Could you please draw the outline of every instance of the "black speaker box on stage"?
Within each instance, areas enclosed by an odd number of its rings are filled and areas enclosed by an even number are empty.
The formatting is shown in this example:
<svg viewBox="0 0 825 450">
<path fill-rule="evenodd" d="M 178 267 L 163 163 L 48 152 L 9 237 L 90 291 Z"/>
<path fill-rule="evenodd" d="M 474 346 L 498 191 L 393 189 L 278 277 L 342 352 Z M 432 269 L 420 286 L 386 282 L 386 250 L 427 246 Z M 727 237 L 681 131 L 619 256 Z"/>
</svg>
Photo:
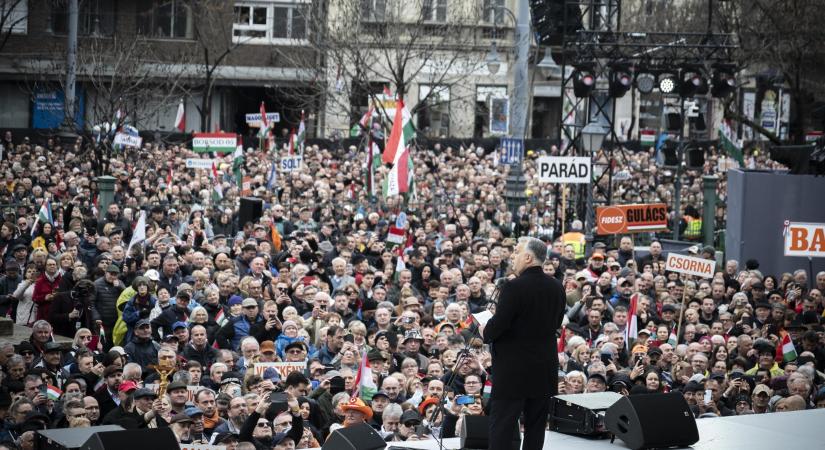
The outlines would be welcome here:
<svg viewBox="0 0 825 450">
<path fill-rule="evenodd" d="M 35 438 L 35 448 L 39 450 L 53 450 L 76 449 L 80 448 L 88 439 L 92 435 L 99 432 L 105 432 L 120 431 L 125 430 L 121 427 L 116 425 L 99 426 L 82 428 L 70 428 L 41 430 L 37 431 Z"/>
<path fill-rule="evenodd" d="M 605 411 L 623 396 L 613 392 L 561 395 L 553 397 L 550 401 L 549 414 L 550 430 L 562 433 L 574 435 L 600 437 L 606 437 L 607 430 L 604 424 Z"/>
<path fill-rule="evenodd" d="M 157 449 L 178 449 L 180 446 L 175 435 L 169 427 L 162 428 L 142 429 L 104 432 L 98 432 L 91 435 L 88 439 L 80 448 L 80 450 L 106 450 L 119 449 L 123 450 L 136 448 Z"/>
<path fill-rule="evenodd" d="M 386 443 L 381 437 L 373 428 L 366 424 L 360 424 L 360 425 L 343 428 L 337 430 L 332 433 L 322 446 L 322 450 L 374 450 L 385 449 Z"/>
<path fill-rule="evenodd" d="M 239 221 L 238 225 L 242 228 L 247 222 L 255 223 L 262 216 L 263 210 L 263 201 L 262 199 L 247 197 L 242 197 L 240 200 L 239 215 Z"/>
<path fill-rule="evenodd" d="M 699 439 L 698 431 L 694 417 L 687 403 L 679 392 L 666 394 L 645 394 L 623 397 L 608 409 L 605 416 L 605 424 L 608 430 L 621 440 L 630 448 L 635 450 L 651 448 L 686 447 L 696 443 Z"/>
<path fill-rule="evenodd" d="M 489 447 L 489 416 L 477 416 L 465 415 L 459 433 L 461 449 L 466 450 L 483 450 Z M 514 436 L 513 445 L 508 449 L 501 450 L 519 450 L 521 442 L 520 439 L 521 435 L 518 426 L 513 430 Z"/>
</svg>

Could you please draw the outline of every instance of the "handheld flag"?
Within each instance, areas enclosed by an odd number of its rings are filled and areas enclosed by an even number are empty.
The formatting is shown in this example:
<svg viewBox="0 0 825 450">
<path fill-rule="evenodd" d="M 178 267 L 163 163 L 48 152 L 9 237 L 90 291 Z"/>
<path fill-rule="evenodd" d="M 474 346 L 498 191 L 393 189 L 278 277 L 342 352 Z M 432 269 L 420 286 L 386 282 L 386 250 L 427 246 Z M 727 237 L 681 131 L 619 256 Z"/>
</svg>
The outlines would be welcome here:
<svg viewBox="0 0 825 450">
<path fill-rule="evenodd" d="M 32 226 L 31 235 L 34 236 L 38 223 L 48 223 L 54 225 L 52 214 L 51 206 L 49 200 L 44 199 L 36 217 L 35 222 Z"/>
<path fill-rule="evenodd" d="M 63 392 L 58 388 L 54 386 L 50 385 L 47 385 L 46 394 L 47 398 L 50 400 L 54 401 L 58 400 L 61 396 Z"/>
<path fill-rule="evenodd" d="M 174 128 L 181 132 L 185 132 L 185 123 L 186 119 L 185 114 L 185 107 L 183 99 L 181 99 L 178 107 L 174 125 Z"/>
<path fill-rule="evenodd" d="M 778 362 L 782 361 L 787 362 L 796 360 L 798 356 L 794 345 L 792 340 L 789 334 L 785 333 L 780 343 L 777 347 L 775 360 Z"/>
<path fill-rule="evenodd" d="M 367 352 L 363 352 L 361 363 L 355 381 L 355 391 L 354 396 L 360 397 L 363 401 L 370 401 L 377 391 L 377 387 L 374 381 L 370 364 L 367 356 Z"/>
<path fill-rule="evenodd" d="M 142 244 L 146 239 L 146 211 L 141 211 L 138 221 L 136 225 L 126 253 L 129 256 L 132 248 L 136 245 Z"/>
<path fill-rule="evenodd" d="M 220 177 L 218 173 L 216 164 L 213 161 L 212 166 L 211 176 L 213 181 L 213 195 L 212 193 L 213 201 L 216 203 L 223 199 L 222 188 Z"/>
<path fill-rule="evenodd" d="M 239 143 L 236 148 L 235 152 L 233 154 L 233 172 L 235 176 L 236 180 L 238 186 L 241 186 L 243 181 L 243 174 L 244 156 L 243 147 L 241 143 Z"/>
<path fill-rule="evenodd" d="M 630 304 L 628 310 L 628 322 L 625 331 L 625 344 L 626 348 L 630 349 L 630 339 L 634 340 L 638 338 L 638 317 L 637 315 L 639 294 L 633 294 L 630 299 Z"/>
<path fill-rule="evenodd" d="M 393 127 L 382 158 L 383 163 L 392 163 L 392 168 L 387 176 L 385 190 L 385 196 L 391 196 L 403 193 L 408 192 L 410 185 L 410 176 L 409 178 L 410 164 L 409 145 L 415 134 L 411 120 L 411 116 L 404 105 L 403 100 L 399 99 L 396 106 L 395 118 L 393 122 Z"/>
</svg>

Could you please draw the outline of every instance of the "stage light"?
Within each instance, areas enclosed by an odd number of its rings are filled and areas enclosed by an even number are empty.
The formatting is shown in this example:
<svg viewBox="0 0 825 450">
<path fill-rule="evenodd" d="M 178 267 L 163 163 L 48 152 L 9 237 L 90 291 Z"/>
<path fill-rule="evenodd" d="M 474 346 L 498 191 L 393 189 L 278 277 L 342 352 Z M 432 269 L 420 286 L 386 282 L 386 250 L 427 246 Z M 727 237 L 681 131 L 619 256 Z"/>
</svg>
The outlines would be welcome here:
<svg viewBox="0 0 825 450">
<path fill-rule="evenodd" d="M 573 75 L 574 92 L 575 96 L 580 98 L 589 97 L 595 87 L 596 79 L 595 75 L 591 69 L 587 68 L 578 68 Z"/>
<path fill-rule="evenodd" d="M 707 82 L 702 75 L 697 69 L 690 68 L 682 70 L 680 77 L 681 81 L 679 85 L 679 93 L 682 98 L 689 98 L 702 93 L 703 89 L 707 93 Z"/>
<path fill-rule="evenodd" d="M 664 94 L 670 94 L 674 92 L 677 88 L 678 84 L 676 77 L 672 74 L 661 74 L 659 77 L 659 90 Z"/>
<path fill-rule="evenodd" d="M 612 70 L 609 76 L 609 95 L 615 98 L 619 98 L 623 97 L 633 84 L 633 78 L 629 70 L 622 68 L 617 68 Z"/>
<path fill-rule="evenodd" d="M 652 73 L 648 73 L 638 73 L 636 77 L 636 87 L 640 93 L 644 94 L 648 94 L 652 92 L 656 85 L 656 77 Z"/>
<path fill-rule="evenodd" d="M 712 78 L 712 82 L 711 95 L 715 98 L 723 98 L 728 96 L 736 90 L 736 81 L 735 76 L 736 68 L 730 65 L 719 65 L 714 67 L 714 72 Z"/>
</svg>

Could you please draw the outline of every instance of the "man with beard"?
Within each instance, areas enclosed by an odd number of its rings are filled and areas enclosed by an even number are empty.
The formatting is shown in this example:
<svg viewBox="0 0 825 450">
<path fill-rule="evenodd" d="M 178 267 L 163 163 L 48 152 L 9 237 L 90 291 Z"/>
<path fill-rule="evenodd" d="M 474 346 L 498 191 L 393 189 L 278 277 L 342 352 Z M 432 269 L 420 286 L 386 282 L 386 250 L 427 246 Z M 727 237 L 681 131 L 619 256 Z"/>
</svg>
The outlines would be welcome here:
<svg viewBox="0 0 825 450">
<path fill-rule="evenodd" d="M 213 436 L 227 432 L 235 434 L 239 434 L 244 422 L 248 417 L 246 405 L 246 400 L 241 396 L 237 397 L 233 397 L 230 401 L 227 413 L 227 419 L 215 428 L 213 432 Z"/>
<path fill-rule="evenodd" d="M 194 400 L 196 405 L 203 413 L 203 433 L 206 438 L 210 438 L 215 429 L 225 421 L 219 416 L 217 409 L 215 393 L 211 389 L 203 388 L 196 392 Z"/>
</svg>

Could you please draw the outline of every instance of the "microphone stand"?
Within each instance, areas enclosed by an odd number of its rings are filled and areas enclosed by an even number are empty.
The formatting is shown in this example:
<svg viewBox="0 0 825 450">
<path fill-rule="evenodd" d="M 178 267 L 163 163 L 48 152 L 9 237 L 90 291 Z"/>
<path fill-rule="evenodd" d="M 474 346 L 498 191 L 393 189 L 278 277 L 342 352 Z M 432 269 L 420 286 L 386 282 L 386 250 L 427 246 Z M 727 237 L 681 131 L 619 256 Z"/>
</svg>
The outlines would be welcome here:
<svg viewBox="0 0 825 450">
<path fill-rule="evenodd" d="M 430 425 L 431 430 L 436 417 L 440 410 L 444 408 L 444 404 L 448 390 L 447 387 L 452 385 L 455 379 L 458 369 L 461 365 L 470 355 L 471 351 L 470 344 L 473 337 L 477 337 L 481 338 L 478 327 L 473 319 L 473 323 L 470 328 L 471 337 L 466 342 L 463 349 L 459 353 L 453 366 L 449 377 L 437 404 L 437 406 L 431 414 L 428 420 Z M 446 413 L 442 413 L 442 422 L 438 436 L 439 450 L 444 450 L 443 444 L 444 434 L 444 421 L 446 417 Z M 500 291 L 500 285 L 497 283 L 493 294 L 488 302 L 488 306 L 493 304 L 497 304 L 498 298 Z"/>
</svg>

